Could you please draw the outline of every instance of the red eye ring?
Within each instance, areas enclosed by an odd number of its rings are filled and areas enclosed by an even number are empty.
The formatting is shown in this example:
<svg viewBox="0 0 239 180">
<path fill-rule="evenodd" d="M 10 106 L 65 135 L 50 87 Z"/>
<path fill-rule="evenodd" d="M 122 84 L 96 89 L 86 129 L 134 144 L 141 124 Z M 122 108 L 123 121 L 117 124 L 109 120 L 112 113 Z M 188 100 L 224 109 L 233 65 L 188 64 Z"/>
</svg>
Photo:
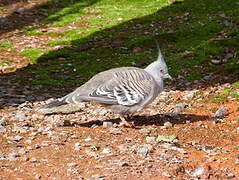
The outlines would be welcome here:
<svg viewBox="0 0 239 180">
<path fill-rule="evenodd" d="M 164 73 L 164 70 L 162 69 L 158 70 L 162 73 Z"/>
</svg>

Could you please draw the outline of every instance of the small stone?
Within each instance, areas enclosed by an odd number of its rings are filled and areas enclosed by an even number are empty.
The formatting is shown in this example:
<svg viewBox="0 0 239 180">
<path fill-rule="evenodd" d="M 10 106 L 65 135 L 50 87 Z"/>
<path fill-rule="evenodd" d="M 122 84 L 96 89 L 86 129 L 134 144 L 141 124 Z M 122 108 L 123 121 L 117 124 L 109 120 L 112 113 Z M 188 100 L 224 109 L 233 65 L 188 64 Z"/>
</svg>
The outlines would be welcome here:
<svg viewBox="0 0 239 180">
<path fill-rule="evenodd" d="M 185 103 L 180 103 L 175 105 L 176 107 L 184 109 L 185 108 L 189 105 Z"/>
<path fill-rule="evenodd" d="M 222 118 L 226 116 L 228 112 L 227 108 L 226 107 L 222 107 L 220 108 L 215 112 L 214 117 Z"/>
<path fill-rule="evenodd" d="M 102 151 L 103 154 L 112 154 L 111 150 L 108 148 L 104 148 Z"/>
<path fill-rule="evenodd" d="M 16 158 L 20 156 L 19 153 L 15 152 L 12 152 L 7 155 L 7 159 L 12 161 L 15 160 L 16 160 Z"/>
<path fill-rule="evenodd" d="M 33 157 L 33 159 L 32 157 L 29 161 L 33 163 L 41 161 L 38 159 Z"/>
<path fill-rule="evenodd" d="M 29 157 L 24 157 L 23 156 L 22 161 L 29 161 Z"/>
<path fill-rule="evenodd" d="M 110 134 L 118 135 L 123 133 L 122 132 L 120 129 L 116 128 L 110 128 Z"/>
<path fill-rule="evenodd" d="M 167 121 L 167 122 L 164 123 L 164 127 L 167 128 L 172 128 L 173 126 L 173 124 L 172 123 Z"/>
<path fill-rule="evenodd" d="M 206 80 L 211 80 L 212 78 L 212 77 L 208 75 L 209 76 L 204 76 L 203 79 Z"/>
<path fill-rule="evenodd" d="M 27 116 L 24 114 L 19 112 L 19 114 L 18 112 L 15 116 L 15 118 L 19 119 L 19 121 L 24 121 L 28 120 Z"/>
<path fill-rule="evenodd" d="M 70 167 L 75 167 L 79 164 L 73 162 L 71 163 L 67 163 L 67 166 Z"/>
<path fill-rule="evenodd" d="M 228 173 L 227 176 L 227 178 L 234 178 L 235 176 L 236 175 L 232 173 Z"/>
<path fill-rule="evenodd" d="M 86 142 L 89 142 L 93 140 L 91 139 L 93 138 L 89 137 L 83 140 Z"/>
<path fill-rule="evenodd" d="M 6 132 L 6 128 L 5 128 L 1 126 L 0 127 L 0 133 L 5 133 Z"/>
<path fill-rule="evenodd" d="M 213 64 L 218 65 L 222 63 L 222 61 L 217 59 L 212 59 L 211 62 Z"/>
<path fill-rule="evenodd" d="M 222 24 L 226 26 L 230 26 L 231 23 L 229 21 L 225 20 L 224 21 L 223 19 Z"/>
<path fill-rule="evenodd" d="M 173 112 L 173 113 L 177 115 L 182 113 L 182 108 L 176 107 Z"/>
<path fill-rule="evenodd" d="M 159 135 L 156 140 L 158 142 L 166 142 L 171 143 L 177 141 L 177 136 L 174 134 L 170 135 Z"/>
<path fill-rule="evenodd" d="M 198 177 L 202 176 L 205 172 L 205 171 L 204 167 L 200 166 L 198 167 L 192 172 L 192 176 L 197 177 Z"/>
<path fill-rule="evenodd" d="M 231 53 L 227 53 L 225 57 L 227 60 L 228 60 L 234 57 L 235 56 Z"/>
<path fill-rule="evenodd" d="M 103 127 L 106 128 L 113 128 L 113 123 L 111 122 L 103 122 Z"/>
<path fill-rule="evenodd" d="M 8 20 L 7 19 L 6 17 L 0 17 L 0 23 L 4 23 Z"/>
<path fill-rule="evenodd" d="M 24 12 L 26 10 L 24 8 L 20 8 L 15 11 L 15 12 L 20 14 Z"/>
<path fill-rule="evenodd" d="M 103 110 L 99 111 L 99 115 L 103 116 L 107 114 L 108 112 L 109 111 L 105 109 L 101 109 Z"/>
<path fill-rule="evenodd" d="M 123 161 L 124 162 L 121 161 L 117 164 L 121 167 L 129 166 L 129 164 L 128 163 Z"/>
<path fill-rule="evenodd" d="M 117 165 L 121 167 L 129 166 L 129 164 L 127 162 L 119 160 L 109 160 L 110 163 Z"/>
<path fill-rule="evenodd" d="M 148 136 L 146 138 L 146 142 L 149 144 L 155 144 L 156 142 L 156 137 Z"/>
<path fill-rule="evenodd" d="M 18 135 L 17 136 L 11 137 L 10 140 L 18 142 L 23 139 L 23 137 Z"/>
<path fill-rule="evenodd" d="M 183 96 L 185 98 L 183 99 L 189 100 L 193 99 L 195 95 L 192 91 L 191 93 L 188 93 Z"/>
<path fill-rule="evenodd" d="M 141 145 L 139 148 L 138 155 L 143 156 L 143 157 L 147 156 L 148 152 L 149 154 L 149 149 L 148 145 Z"/>
<path fill-rule="evenodd" d="M 21 149 L 17 152 L 20 154 L 24 154 L 28 153 L 28 150 L 21 148 L 23 149 Z"/>
<path fill-rule="evenodd" d="M 1 120 L 0 118 L 0 126 L 6 126 L 7 124 L 7 123 L 6 119 L 2 118 Z"/>
<path fill-rule="evenodd" d="M 56 50 L 58 50 L 64 48 L 64 46 L 58 45 L 53 48 Z M 58 58 L 59 60 L 61 59 L 59 58 Z M 64 59 L 65 59 L 65 58 L 64 57 Z"/>
<path fill-rule="evenodd" d="M 81 145 L 81 143 L 80 142 L 76 142 L 74 145 L 75 148 L 79 148 Z"/>
<path fill-rule="evenodd" d="M 32 144 L 32 140 L 29 139 L 24 142 L 27 144 Z"/>
</svg>

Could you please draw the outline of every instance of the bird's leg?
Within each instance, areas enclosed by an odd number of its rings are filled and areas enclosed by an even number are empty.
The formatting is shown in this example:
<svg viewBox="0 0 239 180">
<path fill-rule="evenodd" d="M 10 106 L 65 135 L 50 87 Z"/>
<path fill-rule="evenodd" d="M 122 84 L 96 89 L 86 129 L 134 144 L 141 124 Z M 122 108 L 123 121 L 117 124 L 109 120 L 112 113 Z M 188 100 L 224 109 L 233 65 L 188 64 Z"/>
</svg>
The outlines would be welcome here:
<svg viewBox="0 0 239 180">
<path fill-rule="evenodd" d="M 122 127 L 120 126 L 130 127 L 134 127 L 134 125 L 135 127 L 134 122 L 130 122 L 126 121 L 125 117 L 122 115 L 120 115 L 121 122 L 119 126 Z"/>
</svg>

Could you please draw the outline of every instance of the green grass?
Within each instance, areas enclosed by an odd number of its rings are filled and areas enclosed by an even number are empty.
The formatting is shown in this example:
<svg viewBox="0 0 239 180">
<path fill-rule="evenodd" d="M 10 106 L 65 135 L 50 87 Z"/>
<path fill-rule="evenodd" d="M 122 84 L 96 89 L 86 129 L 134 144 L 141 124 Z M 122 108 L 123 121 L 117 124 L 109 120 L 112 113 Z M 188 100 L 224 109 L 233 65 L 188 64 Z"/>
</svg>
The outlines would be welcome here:
<svg viewBox="0 0 239 180">
<path fill-rule="evenodd" d="M 213 94 L 213 96 L 209 98 L 209 101 L 213 103 L 221 103 L 230 99 L 227 98 L 231 97 L 236 98 L 238 101 L 239 99 L 239 82 L 236 82 L 234 83 L 232 88 L 226 88 L 221 91 L 219 95 L 214 96 Z M 238 109 L 239 111 L 239 106 Z"/>
<path fill-rule="evenodd" d="M 0 48 L 9 49 L 13 48 L 13 45 L 11 43 L 7 42 L 0 41 Z"/>
<path fill-rule="evenodd" d="M 33 48 L 31 49 L 26 49 L 19 54 L 22 56 L 28 57 L 27 58 L 32 64 L 37 63 L 37 61 L 39 57 L 39 56 L 43 55 L 44 51 L 45 53 L 46 51 L 42 49 Z"/>
<path fill-rule="evenodd" d="M 33 63 L 37 63 L 37 68 L 32 67 L 31 71 L 38 75 L 32 81 L 28 81 L 29 84 L 64 86 L 72 86 L 81 84 L 98 72 L 115 67 L 124 66 L 130 66 L 136 62 L 143 67 L 157 58 L 157 52 L 155 40 L 159 41 L 161 49 L 170 68 L 170 73 L 172 76 L 183 75 L 183 69 L 188 72 L 185 78 L 191 81 L 200 79 L 204 76 L 202 72 L 233 72 L 239 69 L 238 56 L 239 44 L 239 29 L 226 27 L 222 22 L 226 20 L 236 25 L 239 21 L 237 14 L 239 10 L 236 0 L 222 0 L 219 4 L 217 0 L 186 0 L 179 3 L 169 4 L 167 0 L 137 0 L 133 1 L 125 0 L 114 1 L 110 0 L 75 0 L 72 4 L 67 0 L 58 0 L 56 3 L 48 2 L 40 8 L 46 9 L 49 14 L 41 23 L 45 26 L 57 29 L 52 32 L 47 32 L 43 34 L 51 37 L 55 39 L 44 43 L 49 46 L 66 45 L 68 47 L 58 50 L 47 51 L 40 49 L 28 49 L 21 53 Z M 212 65 L 210 61 L 218 56 L 223 58 L 229 49 L 234 54 L 233 58 L 223 65 Z M 24 30 L 26 34 L 35 36 L 42 35 L 40 28 L 30 26 L 26 26 Z M 141 52 L 133 52 L 136 47 L 141 48 Z M 223 32 L 226 38 L 219 38 Z M 230 95 L 236 96 L 238 95 L 230 91 Z M 225 99 L 223 94 L 217 99 Z M 66 80 L 65 76 L 71 77 Z M 64 58 L 66 60 L 58 60 Z"/>
<path fill-rule="evenodd" d="M 239 81 L 234 83 L 233 82 L 234 87 L 238 89 L 239 89 Z"/>
<path fill-rule="evenodd" d="M 0 62 L 0 66 L 5 66 L 11 64 L 11 60 L 7 59 L 2 60 Z"/>
<path fill-rule="evenodd" d="M 32 26 L 24 26 L 23 29 L 26 35 L 39 35 L 43 34 L 39 29 L 39 28 Z"/>
</svg>

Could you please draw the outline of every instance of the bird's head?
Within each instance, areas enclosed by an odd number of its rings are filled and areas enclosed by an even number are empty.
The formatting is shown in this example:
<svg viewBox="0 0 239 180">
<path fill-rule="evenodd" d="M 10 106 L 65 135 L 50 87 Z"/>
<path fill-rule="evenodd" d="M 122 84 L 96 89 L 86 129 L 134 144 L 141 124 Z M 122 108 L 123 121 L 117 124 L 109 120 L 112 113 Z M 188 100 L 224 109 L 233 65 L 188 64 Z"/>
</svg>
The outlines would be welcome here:
<svg viewBox="0 0 239 180">
<path fill-rule="evenodd" d="M 159 48 L 158 47 L 159 51 L 159 54 L 157 60 L 152 63 L 145 68 L 145 70 L 153 76 L 156 80 L 160 80 L 168 78 L 168 79 L 172 79 L 173 78 L 169 75 L 168 70 L 168 68 L 164 60 L 164 58 Z"/>
</svg>

